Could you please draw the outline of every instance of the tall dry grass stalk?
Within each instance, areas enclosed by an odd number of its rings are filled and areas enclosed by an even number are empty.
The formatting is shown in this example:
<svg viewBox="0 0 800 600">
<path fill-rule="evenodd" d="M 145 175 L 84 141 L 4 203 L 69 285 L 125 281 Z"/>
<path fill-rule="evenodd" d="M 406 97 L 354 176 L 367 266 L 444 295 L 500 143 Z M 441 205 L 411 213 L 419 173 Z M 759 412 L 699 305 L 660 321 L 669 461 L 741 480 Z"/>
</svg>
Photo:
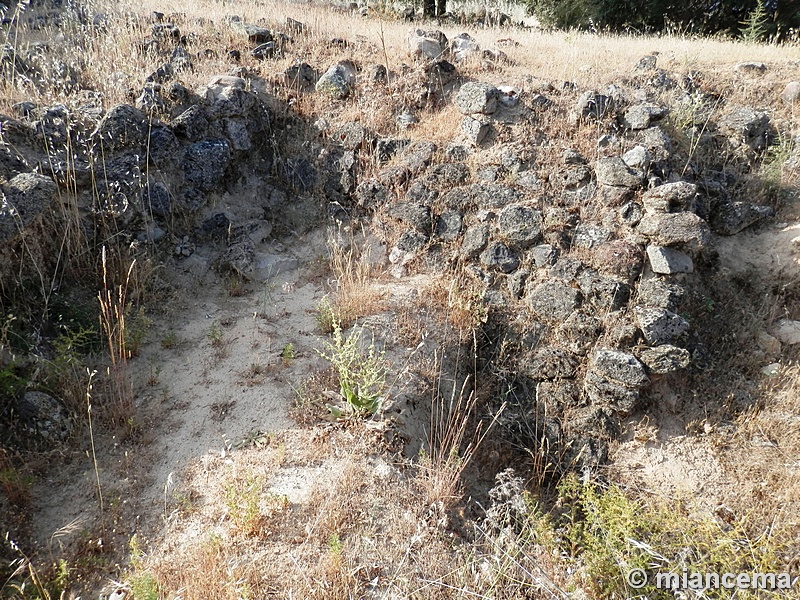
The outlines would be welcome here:
<svg viewBox="0 0 800 600">
<path fill-rule="evenodd" d="M 100 306 L 100 322 L 108 344 L 110 363 L 107 372 L 109 380 L 110 392 L 109 402 L 104 408 L 104 414 L 114 424 L 121 425 L 129 422 L 135 416 L 135 406 L 132 382 L 130 375 L 128 361 L 130 357 L 126 344 L 125 310 L 127 303 L 127 293 L 136 262 L 132 261 L 128 269 L 125 281 L 114 289 L 109 287 L 106 257 L 106 246 L 102 247 L 103 288 L 98 295 Z"/>
<path fill-rule="evenodd" d="M 333 240 L 328 240 L 329 260 L 333 283 L 332 303 L 331 308 L 335 322 L 343 329 L 347 329 L 360 317 L 372 314 L 380 310 L 385 293 L 376 288 L 375 283 L 379 268 L 370 260 L 370 250 L 368 246 L 360 247 L 353 240 L 348 244 L 343 244 Z"/>
<path fill-rule="evenodd" d="M 504 402 L 485 428 L 483 421 L 479 421 L 473 430 L 469 428 L 474 424 L 477 397 L 474 391 L 468 391 L 472 378 L 467 376 L 459 389 L 454 385 L 449 398 L 440 394 L 440 386 L 435 386 L 432 392 L 429 431 L 427 437 L 427 448 L 422 454 L 419 465 L 421 478 L 426 495 L 427 504 L 440 502 L 447 508 L 460 498 L 462 474 L 472 461 L 482 443 L 506 407 Z"/>
</svg>

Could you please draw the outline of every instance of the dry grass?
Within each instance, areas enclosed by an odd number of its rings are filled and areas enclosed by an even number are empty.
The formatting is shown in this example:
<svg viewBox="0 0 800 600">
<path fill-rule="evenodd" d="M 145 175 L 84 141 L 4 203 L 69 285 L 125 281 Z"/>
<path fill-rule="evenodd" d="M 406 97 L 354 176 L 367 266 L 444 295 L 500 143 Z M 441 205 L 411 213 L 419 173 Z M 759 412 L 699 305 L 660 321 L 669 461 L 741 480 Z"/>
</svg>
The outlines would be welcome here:
<svg viewBox="0 0 800 600">
<path fill-rule="evenodd" d="M 379 312 L 384 304 L 384 292 L 379 289 L 376 284 L 382 270 L 371 258 L 370 246 L 357 243 L 356 239 L 351 239 L 347 243 L 333 237 L 328 244 L 331 275 L 331 288 L 330 301 L 323 302 L 320 308 L 319 325 L 326 332 L 332 331 L 335 322 L 343 329 L 347 329 L 361 317 Z"/>
</svg>

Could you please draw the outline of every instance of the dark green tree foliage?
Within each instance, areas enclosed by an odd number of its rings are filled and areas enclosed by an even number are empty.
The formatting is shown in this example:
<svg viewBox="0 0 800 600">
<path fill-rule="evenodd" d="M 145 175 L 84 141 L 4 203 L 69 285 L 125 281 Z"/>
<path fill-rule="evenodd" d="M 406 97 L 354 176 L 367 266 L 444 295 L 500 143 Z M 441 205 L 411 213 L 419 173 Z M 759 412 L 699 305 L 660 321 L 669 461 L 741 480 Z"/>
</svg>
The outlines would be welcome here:
<svg viewBox="0 0 800 600">
<path fill-rule="evenodd" d="M 800 28 L 800 9 L 797 5 L 797 0 L 526 0 L 530 11 L 538 17 L 544 26 L 564 29 L 574 28 L 617 31 L 660 32 L 668 30 L 706 34 L 720 33 L 735 36 L 748 32 L 752 41 L 756 32 L 761 40 L 774 39 L 780 42 L 790 29 Z"/>
</svg>

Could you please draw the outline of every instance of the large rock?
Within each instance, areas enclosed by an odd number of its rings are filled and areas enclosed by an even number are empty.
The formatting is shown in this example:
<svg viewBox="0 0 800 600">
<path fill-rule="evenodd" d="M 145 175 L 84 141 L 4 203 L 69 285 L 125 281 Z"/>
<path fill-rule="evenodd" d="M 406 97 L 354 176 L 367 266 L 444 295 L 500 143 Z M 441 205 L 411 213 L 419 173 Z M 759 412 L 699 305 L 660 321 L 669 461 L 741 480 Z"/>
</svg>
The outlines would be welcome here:
<svg viewBox="0 0 800 600">
<path fill-rule="evenodd" d="M 211 191 L 221 180 L 230 162 L 231 156 L 231 148 L 226 139 L 208 139 L 191 145 L 186 151 L 182 163 L 186 181 L 191 185 L 203 191 Z"/>
<path fill-rule="evenodd" d="M 641 103 L 629 107 L 626 111 L 623 120 L 625 126 L 632 130 L 644 130 L 651 126 L 653 122 L 660 120 L 667 114 L 668 110 L 658 105 L 651 103 Z"/>
<path fill-rule="evenodd" d="M 576 112 L 579 117 L 584 118 L 590 118 L 601 119 L 614 110 L 614 100 L 608 96 L 600 94 L 594 91 L 587 91 L 582 94 L 576 104 Z"/>
<path fill-rule="evenodd" d="M 486 246 L 489 238 L 489 228 L 488 224 L 483 223 L 468 228 L 464 234 L 459 254 L 464 260 L 471 260 L 477 257 Z"/>
<path fill-rule="evenodd" d="M 245 116 L 254 106 L 256 102 L 256 96 L 247 90 L 245 80 L 239 77 L 231 76 L 214 76 L 208 84 L 198 89 L 197 93 L 205 102 L 208 111 L 212 116 L 220 118 Z"/>
<path fill-rule="evenodd" d="M 487 267 L 495 269 L 503 273 L 510 273 L 516 270 L 520 264 L 520 260 L 514 251 L 506 245 L 500 242 L 491 242 L 488 246 L 480 255 L 480 260 L 481 264 Z"/>
<path fill-rule="evenodd" d="M 685 349 L 666 344 L 654 348 L 650 348 L 645 350 L 640 353 L 640 359 L 652 373 L 663 374 L 684 369 L 691 363 L 691 354 Z"/>
<path fill-rule="evenodd" d="M 548 280 L 536 286 L 527 296 L 527 303 L 531 310 L 544 321 L 564 321 L 580 306 L 582 299 L 581 292 L 562 281 L 554 280 Z"/>
<path fill-rule="evenodd" d="M 649 245 L 646 251 L 653 272 L 659 274 L 693 273 L 694 265 L 691 257 L 684 253 L 673 249 L 654 245 Z"/>
<path fill-rule="evenodd" d="M 463 227 L 463 215 L 460 211 L 453 209 L 443 211 L 437 218 L 435 225 L 434 233 L 437 238 L 446 241 L 452 241 L 458 238 L 461 234 Z"/>
<path fill-rule="evenodd" d="M 772 208 L 767 206 L 759 206 L 744 202 L 739 201 L 735 202 L 722 202 L 717 205 L 712 212 L 710 219 L 710 225 L 714 232 L 719 234 L 728 236 L 736 234 L 748 227 L 765 218 L 772 216 L 774 212 Z"/>
<path fill-rule="evenodd" d="M 58 196 L 58 189 L 52 179 L 36 173 L 22 173 L 12 178 L 3 188 L 0 198 L 0 242 L 13 238 L 47 208 Z"/>
<path fill-rule="evenodd" d="M 649 237 L 653 244 L 660 246 L 681 246 L 690 251 L 700 251 L 710 243 L 711 237 L 710 230 L 707 223 L 694 213 L 686 212 L 664 214 L 660 213 L 646 214 L 638 224 L 637 231 Z"/>
<path fill-rule="evenodd" d="M 663 308 L 674 312 L 677 309 L 685 295 L 685 290 L 679 285 L 675 283 L 665 281 L 656 277 L 643 280 L 638 287 L 638 302 L 642 305 L 648 307 Z"/>
<path fill-rule="evenodd" d="M 273 41 L 274 37 L 272 31 L 266 28 L 256 25 L 243 22 L 239 20 L 232 20 L 230 24 L 232 30 L 252 44 L 262 44 Z"/>
<path fill-rule="evenodd" d="M 442 202 L 447 206 L 465 209 L 472 208 L 482 209 L 493 208 L 499 208 L 515 202 L 519 199 L 519 193 L 513 188 L 491 183 L 477 183 L 469 186 L 456 188 L 451 190 L 442 196 Z"/>
<path fill-rule="evenodd" d="M 462 33 L 452 39 L 450 47 L 454 62 L 463 62 L 476 55 L 480 52 L 480 46 L 468 33 Z"/>
<path fill-rule="evenodd" d="M 648 344 L 657 345 L 668 343 L 678 338 L 689 330 L 689 324 L 682 317 L 668 310 L 660 308 L 652 308 L 637 306 L 634 311 L 637 322 Z"/>
<path fill-rule="evenodd" d="M 486 138 L 492 129 L 490 124 L 479 119 L 474 118 L 471 116 L 464 116 L 459 127 L 467 141 L 474 145 L 480 145 Z"/>
<path fill-rule="evenodd" d="M 412 57 L 427 60 L 434 60 L 442 56 L 447 49 L 448 40 L 444 33 L 440 31 L 426 31 L 419 29 L 412 29 L 408 36 L 408 42 L 409 52 Z"/>
<path fill-rule="evenodd" d="M 669 183 L 658 186 L 649 190 L 643 195 L 642 200 L 645 209 L 649 212 L 659 212 L 664 213 L 688 211 L 694 211 L 696 204 L 697 192 L 697 185 L 683 181 L 679 182 Z"/>
<path fill-rule="evenodd" d="M 510 205 L 501 210 L 498 220 L 500 235 L 513 246 L 522 249 L 527 249 L 540 241 L 542 233 L 542 215 L 540 211 L 521 205 Z"/>
<path fill-rule="evenodd" d="M 346 98 L 352 93 L 356 82 L 357 70 L 351 61 L 342 61 L 329 67 L 327 71 L 320 76 L 315 86 L 316 91 L 321 94 L 326 95 L 339 100 Z"/>
<path fill-rule="evenodd" d="M 21 428 L 25 433 L 36 437 L 47 443 L 57 443 L 66 441 L 72 432 L 73 428 L 68 412 L 63 404 L 48 394 L 37 391 L 28 391 L 15 402 L 15 411 L 19 420 Z"/>
<path fill-rule="evenodd" d="M 767 147 L 770 124 L 770 120 L 767 113 L 750 108 L 740 107 L 732 110 L 723 116 L 717 123 L 718 130 L 729 138 L 734 145 L 745 144 L 754 150 L 760 150 Z"/>
<path fill-rule="evenodd" d="M 113 107 L 109 110 L 99 123 L 92 136 L 100 142 L 103 150 L 106 154 L 122 150 L 140 151 L 146 139 L 147 129 L 147 123 L 144 113 L 129 105 L 124 104 Z"/>
<path fill-rule="evenodd" d="M 787 84 L 781 94 L 781 98 L 785 103 L 790 104 L 796 104 L 800 102 L 800 81 L 794 81 Z"/>
<path fill-rule="evenodd" d="M 638 406 L 640 394 L 639 390 L 649 383 L 644 366 L 632 355 L 624 352 L 608 349 L 600 349 L 595 354 L 584 379 L 584 391 L 591 402 L 596 405 L 606 405 L 624 416 L 630 413 Z"/>
<path fill-rule="evenodd" d="M 463 85 L 457 94 L 454 101 L 456 106 L 461 113 L 465 115 L 480 114 L 493 114 L 497 110 L 500 93 L 498 89 L 492 85 L 487 83 L 469 82 Z"/>
<path fill-rule="evenodd" d="M 433 165 L 426 171 L 422 181 L 431 189 L 443 192 L 450 190 L 465 183 L 469 177 L 470 173 L 469 169 L 466 164 L 458 162 L 454 163 L 445 162 Z"/>
<path fill-rule="evenodd" d="M 642 185 L 644 178 L 643 173 L 635 171 L 626 165 L 622 158 L 618 157 L 600 158 L 595 164 L 595 172 L 598 183 L 603 185 L 635 189 Z"/>
<path fill-rule="evenodd" d="M 577 357 L 566 351 L 556 347 L 548 346 L 536 350 L 525 362 L 523 369 L 526 375 L 534 379 L 547 380 L 570 378 L 575 375 L 579 363 Z"/>
</svg>

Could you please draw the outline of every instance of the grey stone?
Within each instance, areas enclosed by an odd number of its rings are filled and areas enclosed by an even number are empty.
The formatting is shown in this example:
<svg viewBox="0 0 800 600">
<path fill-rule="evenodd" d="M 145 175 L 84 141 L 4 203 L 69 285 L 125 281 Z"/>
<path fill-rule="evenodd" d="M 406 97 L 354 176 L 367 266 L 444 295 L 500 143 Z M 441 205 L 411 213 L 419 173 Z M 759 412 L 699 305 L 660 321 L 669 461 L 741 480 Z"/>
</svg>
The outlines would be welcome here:
<svg viewBox="0 0 800 600">
<path fill-rule="evenodd" d="M 651 156 L 651 161 L 666 161 L 671 155 L 673 150 L 672 146 L 672 142 L 668 135 L 658 126 L 652 126 L 639 133 L 639 138 L 641 142 L 648 150 Z"/>
<path fill-rule="evenodd" d="M 639 223 L 643 216 L 644 212 L 642 205 L 634 201 L 630 201 L 621 206 L 618 211 L 619 216 L 622 222 L 632 227 Z"/>
<path fill-rule="evenodd" d="M 570 282 L 576 280 L 579 273 L 586 267 L 579 259 L 567 256 L 563 256 L 558 259 L 550 270 L 550 274 L 552 277 L 556 277 L 566 282 Z"/>
<path fill-rule="evenodd" d="M 368 68 L 366 76 L 367 81 L 374 84 L 381 84 L 385 85 L 388 81 L 388 73 L 386 67 L 381 64 L 373 64 Z"/>
<path fill-rule="evenodd" d="M 224 120 L 224 129 L 225 135 L 229 142 L 233 150 L 242 151 L 246 151 L 252 149 L 252 143 L 246 120 L 241 118 L 230 118 Z"/>
<path fill-rule="evenodd" d="M 646 386 L 649 382 L 643 365 L 631 354 L 611 349 L 598 349 L 594 355 L 589 369 L 609 380 L 634 388 Z"/>
<path fill-rule="evenodd" d="M 198 90 L 198 94 L 204 101 L 210 116 L 221 118 L 246 116 L 256 103 L 256 96 L 246 90 L 246 83 L 243 78 L 232 76 L 214 76 L 209 83 Z"/>
<path fill-rule="evenodd" d="M 396 245 L 401 251 L 410 253 L 419 251 L 427 244 L 428 240 L 427 236 L 418 231 L 413 231 L 409 230 L 404 232 L 401 235 Z"/>
<path fill-rule="evenodd" d="M 555 263 L 558 257 L 558 250 L 550 244 L 544 244 L 534 247 L 531 251 L 531 256 L 536 267 L 539 268 L 551 266 Z"/>
<path fill-rule="evenodd" d="M 442 201 L 446 206 L 464 209 L 473 208 L 483 209 L 498 208 L 514 203 L 520 198 L 517 191 L 509 187 L 491 183 L 477 183 L 469 186 L 452 189 L 442 196 Z"/>
<path fill-rule="evenodd" d="M 592 264 L 600 271 L 618 278 L 630 284 L 637 280 L 642 271 L 644 264 L 644 258 L 641 248 L 637 245 L 627 241 L 618 239 L 599 245 L 594 251 L 592 257 Z"/>
<path fill-rule="evenodd" d="M 469 169 L 465 163 L 455 162 L 457 163 L 441 163 L 431 166 L 426 172 L 422 181 L 431 189 L 439 191 L 445 191 L 450 190 L 465 183 L 469 177 L 470 173 Z"/>
<path fill-rule="evenodd" d="M 637 145 L 622 156 L 623 161 L 628 166 L 634 169 L 646 172 L 649 168 L 651 160 L 649 153 L 645 147 L 640 145 Z"/>
<path fill-rule="evenodd" d="M 488 224 L 479 224 L 470 227 L 466 230 L 459 253 L 462 258 L 466 260 L 471 260 L 477 257 L 486 246 L 489 236 L 489 228 Z"/>
<path fill-rule="evenodd" d="M 571 379 L 559 379 L 550 381 L 542 381 L 537 384 L 537 389 L 539 401 L 544 403 L 549 414 L 558 414 L 568 409 L 577 407 L 580 403 L 580 388 L 576 381 Z"/>
<path fill-rule="evenodd" d="M 623 123 L 628 129 L 635 130 L 643 130 L 648 128 L 655 122 L 662 119 L 668 112 L 668 110 L 658 105 L 650 103 L 642 103 L 631 106 L 627 109 L 623 118 Z"/>
<path fill-rule="evenodd" d="M 664 374 L 684 369 L 691 363 L 691 354 L 685 349 L 665 344 L 654 348 L 650 348 L 642 351 L 639 357 L 651 372 L 659 374 Z"/>
<path fill-rule="evenodd" d="M 257 46 L 250 51 L 250 55 L 257 60 L 265 60 L 274 58 L 281 53 L 277 43 L 274 41 L 268 41 Z"/>
<path fill-rule="evenodd" d="M 656 70 L 657 66 L 657 55 L 645 55 L 638 61 L 634 68 L 634 73 L 646 73 L 651 72 Z"/>
<path fill-rule="evenodd" d="M 285 84 L 290 88 L 302 90 L 311 90 L 316 84 L 320 75 L 317 70 L 307 63 L 303 62 L 298 62 L 285 70 L 283 74 Z"/>
<path fill-rule="evenodd" d="M 669 248 L 653 245 L 649 245 L 646 250 L 651 269 L 654 273 L 663 274 L 692 273 L 694 269 L 692 258 L 685 253 Z"/>
<path fill-rule="evenodd" d="M 143 200 L 145 207 L 145 211 L 154 216 L 165 217 L 171 213 L 172 209 L 172 197 L 169 191 L 163 183 L 159 182 L 150 182 L 144 189 L 143 196 Z"/>
<path fill-rule="evenodd" d="M 69 417 L 69 413 L 61 402 L 49 395 L 39 391 L 28 391 L 15 402 L 15 411 L 19 419 L 22 430 L 31 435 L 35 436 L 48 443 L 58 443 L 65 442 L 70 436 L 73 430 L 72 422 Z"/>
<path fill-rule="evenodd" d="M 630 286 L 615 278 L 605 276 L 592 269 L 583 269 L 576 277 L 585 302 L 589 302 L 596 308 L 602 311 L 612 311 L 620 309 L 626 305 L 630 296 Z"/>
<path fill-rule="evenodd" d="M 508 276 L 507 283 L 509 292 L 514 299 L 519 299 L 524 295 L 525 287 L 527 280 L 530 275 L 529 271 L 525 269 L 519 269 Z"/>
<path fill-rule="evenodd" d="M 407 166 L 412 175 L 416 175 L 422 173 L 429 166 L 432 161 L 437 148 L 436 144 L 429 141 L 422 140 L 413 142 L 403 148 L 399 158 L 402 163 Z"/>
<path fill-rule="evenodd" d="M 648 344 L 657 345 L 668 343 L 681 336 L 689 330 L 689 323 L 680 316 L 666 309 L 637 306 L 634 311 L 637 322 Z"/>
<path fill-rule="evenodd" d="M 476 54 L 481 50 L 479 45 L 468 33 L 461 33 L 451 41 L 450 47 L 453 58 L 456 62 L 463 62 Z"/>
<path fill-rule="evenodd" d="M 732 110 L 723 116 L 717 123 L 718 130 L 729 138 L 734 145 L 745 144 L 754 150 L 765 149 L 768 143 L 770 120 L 767 113 L 749 108 L 739 107 Z"/>
<path fill-rule="evenodd" d="M 494 86 L 487 83 L 469 82 L 463 85 L 455 97 L 454 102 L 459 111 L 465 115 L 470 115 L 479 113 L 487 115 L 495 113 L 498 106 L 499 90 Z"/>
<path fill-rule="evenodd" d="M 508 205 L 499 213 L 498 225 L 501 236 L 511 245 L 520 249 L 527 249 L 541 240 L 542 232 L 542 215 L 540 211 L 521 205 Z"/>
<path fill-rule="evenodd" d="M 206 136 L 209 126 L 209 122 L 204 109 L 198 105 L 193 105 L 188 108 L 173 120 L 172 126 L 174 131 L 177 135 L 192 141 L 197 141 L 202 139 Z"/>
<path fill-rule="evenodd" d="M 630 387 L 609 379 L 594 371 L 589 370 L 584 378 L 584 392 L 591 403 L 596 406 L 607 406 L 621 415 L 625 416 L 633 412 L 639 406 L 640 392 L 638 387 Z"/>
<path fill-rule="evenodd" d="M 657 213 L 646 214 L 636 227 L 639 233 L 648 236 L 654 245 L 669 247 L 679 245 L 690 251 L 700 251 L 709 244 L 711 239 L 709 225 L 695 213 L 685 212 L 667 214 Z"/>
<path fill-rule="evenodd" d="M 0 141 L 0 178 L 8 180 L 18 174 L 31 171 L 31 169 L 24 157 L 10 144 Z"/>
<path fill-rule="evenodd" d="M 582 118 L 590 118 L 601 119 L 614 110 L 614 101 L 609 97 L 598 93 L 594 91 L 587 91 L 582 94 L 576 104 L 576 113 Z"/>
<path fill-rule="evenodd" d="M 580 306 L 582 299 L 582 295 L 580 291 L 561 281 L 555 280 L 548 280 L 536 286 L 527 296 L 527 304 L 537 316 L 546 321 L 565 321 L 572 312 Z"/>
<path fill-rule="evenodd" d="M 245 23 L 241 21 L 231 21 L 230 25 L 232 30 L 252 44 L 262 44 L 268 42 L 273 41 L 274 37 L 272 31 L 266 28 L 257 25 Z"/>
<path fill-rule="evenodd" d="M 598 318 L 580 311 L 575 311 L 560 325 L 556 331 L 556 338 L 560 344 L 571 352 L 578 355 L 583 356 L 595 345 L 602 330 L 602 323 Z"/>
<path fill-rule="evenodd" d="M 785 103 L 790 104 L 795 104 L 800 102 L 800 81 L 794 81 L 787 84 L 781 94 L 781 98 Z"/>
<path fill-rule="evenodd" d="M 142 112 L 129 105 L 122 104 L 111 108 L 98 124 L 96 129 L 91 135 L 102 143 L 104 153 L 109 153 L 124 150 L 141 151 L 146 138 L 147 126 L 145 116 Z"/>
<path fill-rule="evenodd" d="M 734 202 L 720 202 L 711 213 L 710 222 L 711 227 L 715 233 L 728 236 L 737 234 L 748 227 L 763 219 L 774 215 L 773 208 L 766 206 L 759 206 L 744 202 L 738 201 Z"/>
<path fill-rule="evenodd" d="M 315 85 L 315 89 L 318 93 L 326 95 L 339 100 L 346 98 L 352 93 L 356 82 L 356 70 L 352 62 L 348 61 L 342 61 L 338 63 L 330 66 L 327 71 L 320 76 Z"/>
<path fill-rule="evenodd" d="M 186 181 L 191 185 L 203 191 L 211 191 L 221 180 L 230 162 L 231 156 L 230 144 L 225 139 L 208 139 L 191 145 L 186 151 L 182 163 Z"/>
<path fill-rule="evenodd" d="M 638 302 L 642 305 L 648 307 L 662 308 L 674 312 L 678 307 L 685 294 L 685 290 L 680 285 L 662 280 L 654 277 L 641 282 L 638 289 Z"/>
<path fill-rule="evenodd" d="M 389 138 L 379 138 L 375 144 L 375 153 L 379 162 L 383 163 L 387 162 L 407 148 L 411 143 L 411 141 L 407 139 Z"/>
<path fill-rule="evenodd" d="M 451 209 L 443 212 L 436 220 L 434 232 L 435 236 L 440 239 L 446 241 L 452 241 L 458 238 L 461 234 L 463 227 L 463 215 L 460 211 Z"/>
<path fill-rule="evenodd" d="M 432 228 L 432 221 L 431 212 L 429 207 L 415 202 L 402 202 L 391 205 L 388 210 L 388 215 L 399 220 L 408 226 L 422 233 L 429 233 Z"/>
<path fill-rule="evenodd" d="M 480 261 L 482 265 L 492 268 L 504 273 L 510 273 L 518 268 L 520 261 L 518 257 L 511 248 L 500 242 L 491 242 L 484 251 L 480 254 Z"/>
<path fill-rule="evenodd" d="M 0 242 L 13 238 L 51 205 L 58 197 L 58 188 L 52 179 L 36 173 L 21 173 L 12 178 L 3 188 L 0 198 Z"/>
<path fill-rule="evenodd" d="M 579 362 L 576 356 L 562 349 L 556 347 L 548 346 L 536 350 L 530 355 L 522 366 L 523 372 L 528 376 L 534 379 L 545 380 L 561 379 L 575 377 Z"/>
<path fill-rule="evenodd" d="M 754 62 L 742 62 L 735 65 L 734 69 L 736 73 L 750 75 L 763 75 L 767 70 L 767 66 L 761 62 Z"/>
<path fill-rule="evenodd" d="M 424 60 L 434 60 L 440 57 L 446 51 L 448 40 L 444 33 L 440 31 L 427 31 L 419 29 L 415 29 L 410 32 L 408 36 L 408 45 L 411 56 L 415 58 L 420 58 Z"/>
<path fill-rule="evenodd" d="M 624 415 L 630 414 L 637 407 L 639 400 L 639 389 L 649 383 L 644 366 L 632 355 L 624 352 L 608 349 L 600 349 L 595 353 L 589 370 L 584 379 L 584 390 L 592 403 L 599 405 L 606 405 Z"/>
<path fill-rule="evenodd" d="M 694 211 L 697 201 L 697 185 L 683 181 L 678 182 L 668 183 L 657 186 L 645 192 L 642 198 L 643 205 L 648 212 L 659 212 L 664 213 L 688 211 Z"/>
<path fill-rule="evenodd" d="M 616 157 L 600 158 L 595 164 L 595 173 L 599 184 L 618 187 L 622 187 L 634 189 L 639 187 L 643 184 L 644 177 L 642 173 L 633 170 L 625 164 L 622 158 Z"/>
<path fill-rule="evenodd" d="M 576 247 L 590 249 L 600 245 L 609 240 L 611 236 L 611 232 L 606 228 L 596 225 L 582 223 L 576 226 L 573 239 L 573 243 Z"/>
<path fill-rule="evenodd" d="M 551 180 L 566 189 L 577 189 L 586 186 L 591 180 L 591 170 L 588 165 L 582 164 L 576 164 L 563 169 L 560 169 L 553 174 Z"/>
<path fill-rule="evenodd" d="M 387 201 L 389 196 L 389 191 L 387 187 L 376 179 L 371 179 L 364 182 L 360 183 L 356 189 L 355 196 L 358 204 L 363 207 L 368 208 L 373 208 L 381 205 Z"/>
<path fill-rule="evenodd" d="M 342 146 L 347 150 L 356 150 L 362 146 L 366 138 L 366 133 L 362 125 L 356 122 L 351 122 L 343 125 L 331 135 L 332 141 Z"/>
<path fill-rule="evenodd" d="M 461 131 L 466 139 L 473 145 L 479 145 L 484 141 L 491 130 L 490 124 L 481 121 L 470 116 L 465 116 L 462 120 L 460 126 Z"/>
</svg>

